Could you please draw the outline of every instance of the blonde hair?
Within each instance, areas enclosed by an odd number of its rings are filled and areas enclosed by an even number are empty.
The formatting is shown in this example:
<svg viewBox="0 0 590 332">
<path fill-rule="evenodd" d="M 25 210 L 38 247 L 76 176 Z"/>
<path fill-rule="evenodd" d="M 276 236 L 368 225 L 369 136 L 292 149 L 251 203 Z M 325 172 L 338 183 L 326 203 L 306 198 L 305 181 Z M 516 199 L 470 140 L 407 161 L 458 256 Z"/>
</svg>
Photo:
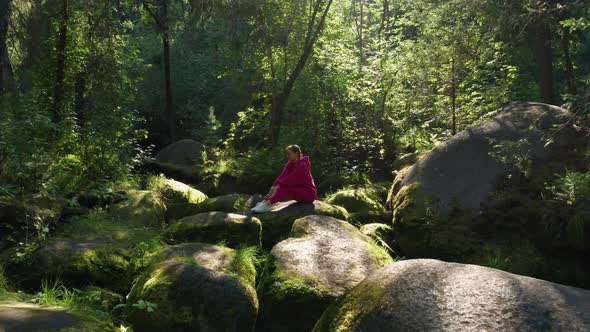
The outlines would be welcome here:
<svg viewBox="0 0 590 332">
<path fill-rule="evenodd" d="M 290 145 L 288 146 L 287 146 L 286 150 L 289 150 L 295 153 L 298 153 L 300 159 L 302 154 L 302 149 L 297 145 Z"/>
</svg>

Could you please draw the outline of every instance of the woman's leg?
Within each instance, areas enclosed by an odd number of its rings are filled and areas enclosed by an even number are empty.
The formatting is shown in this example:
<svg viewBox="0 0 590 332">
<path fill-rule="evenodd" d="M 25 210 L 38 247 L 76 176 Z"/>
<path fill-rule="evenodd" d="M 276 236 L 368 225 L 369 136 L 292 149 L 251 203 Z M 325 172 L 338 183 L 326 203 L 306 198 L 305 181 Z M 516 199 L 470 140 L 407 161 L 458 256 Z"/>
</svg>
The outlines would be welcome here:
<svg viewBox="0 0 590 332">
<path fill-rule="evenodd" d="M 275 194 L 269 198 L 269 203 L 273 204 L 287 197 L 291 199 L 295 200 L 299 202 L 305 202 L 310 203 L 316 198 L 312 191 L 303 188 L 291 187 L 280 187 Z"/>
</svg>

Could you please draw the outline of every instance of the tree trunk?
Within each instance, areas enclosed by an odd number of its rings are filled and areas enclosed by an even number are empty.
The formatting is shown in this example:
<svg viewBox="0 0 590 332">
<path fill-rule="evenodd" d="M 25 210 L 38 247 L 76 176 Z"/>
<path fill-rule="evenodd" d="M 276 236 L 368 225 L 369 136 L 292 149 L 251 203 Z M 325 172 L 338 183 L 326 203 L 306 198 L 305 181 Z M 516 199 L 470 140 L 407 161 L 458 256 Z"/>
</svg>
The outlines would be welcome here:
<svg viewBox="0 0 590 332">
<path fill-rule="evenodd" d="M 12 0 L 0 0 L 0 95 L 7 89 L 8 83 L 12 75 L 12 65 L 11 67 L 8 51 L 7 44 L 8 22 L 9 24 L 11 4 Z"/>
<path fill-rule="evenodd" d="M 567 85 L 567 93 L 571 95 L 577 95 L 577 89 L 572 59 L 571 58 L 571 54 L 569 46 L 570 37 L 569 39 L 569 33 L 565 27 L 562 32 L 561 43 L 561 47 L 563 55 L 564 64 L 566 81 Z"/>
<path fill-rule="evenodd" d="M 452 114 L 451 133 L 453 136 L 457 133 L 456 116 L 456 82 L 455 65 L 455 61 L 454 56 L 451 60 L 451 89 L 450 93 L 451 101 L 451 108 Z"/>
<path fill-rule="evenodd" d="M 62 118 L 61 111 L 64 96 L 65 84 L 65 63 L 67 38 L 68 20 L 68 0 L 62 0 L 61 20 L 56 45 L 56 56 L 54 98 L 53 122 L 56 124 L 60 123 Z"/>
<path fill-rule="evenodd" d="M 171 72 L 170 53 L 168 17 L 167 10 L 168 3 L 164 0 L 162 9 L 163 13 L 163 33 L 162 37 L 163 45 L 164 69 L 165 75 L 165 112 L 168 124 L 168 138 L 170 144 L 176 141 L 175 133 L 175 116 L 173 107 L 173 103 L 171 81 Z"/>
<path fill-rule="evenodd" d="M 322 1 L 318 1 L 310 20 L 303 51 L 295 67 L 289 76 L 282 90 L 271 97 L 271 114 L 270 133 L 271 145 L 275 147 L 278 142 L 282 120 L 282 115 L 291 93 L 295 82 L 303 70 L 309 58 L 313 51 L 313 47 L 322 32 L 328 12 L 331 6 L 333 0 L 328 0 L 315 31 L 313 29 L 314 23 L 316 16 L 319 11 Z"/>
<path fill-rule="evenodd" d="M 543 18 L 538 24 L 536 28 L 537 38 L 537 58 L 539 74 L 539 78 L 538 82 L 541 96 L 541 101 L 545 103 L 552 104 L 554 103 L 553 91 L 554 89 L 553 68 L 552 51 L 552 41 L 551 30 L 549 25 L 548 18 Z"/>
</svg>

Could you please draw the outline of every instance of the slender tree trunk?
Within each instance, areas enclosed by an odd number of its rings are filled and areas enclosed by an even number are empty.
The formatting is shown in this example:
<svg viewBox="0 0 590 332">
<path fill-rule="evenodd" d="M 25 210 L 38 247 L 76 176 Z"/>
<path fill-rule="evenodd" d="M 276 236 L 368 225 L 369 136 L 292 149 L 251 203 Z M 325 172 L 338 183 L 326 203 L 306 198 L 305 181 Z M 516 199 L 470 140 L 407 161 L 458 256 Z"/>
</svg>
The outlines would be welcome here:
<svg viewBox="0 0 590 332">
<path fill-rule="evenodd" d="M 552 47 L 552 41 L 551 30 L 549 25 L 548 18 L 543 18 L 538 24 L 536 28 L 537 38 L 537 56 L 539 75 L 539 81 L 538 81 L 541 97 L 541 101 L 545 103 L 552 104 L 554 103 L 554 98 L 553 93 L 554 87 L 553 70 Z"/>
<path fill-rule="evenodd" d="M 176 140 L 175 129 L 175 117 L 172 100 L 171 73 L 170 54 L 169 35 L 166 30 L 163 34 L 163 46 L 164 60 L 165 82 L 165 112 L 168 124 L 168 138 L 170 143 L 172 143 Z"/>
<path fill-rule="evenodd" d="M 570 40 L 569 33 L 565 27 L 562 32 L 562 36 L 560 41 L 561 45 L 561 49 L 563 54 L 565 72 L 567 87 L 567 93 L 571 95 L 577 95 L 577 89 L 574 71 L 569 44 Z"/>
<path fill-rule="evenodd" d="M 325 21 L 333 0 L 328 0 L 318 24 L 315 30 L 313 30 L 315 19 L 323 1 L 318 1 L 311 18 L 309 24 L 303 51 L 295 67 L 289 76 L 282 90 L 271 97 L 271 114 L 270 133 L 271 145 L 275 147 L 278 142 L 282 120 L 282 115 L 291 93 L 294 86 L 295 82 L 303 70 L 309 58 L 313 51 L 314 44 L 320 36 L 325 24 Z"/>
<path fill-rule="evenodd" d="M 453 136 L 457 133 L 456 116 L 456 86 L 455 59 L 453 54 L 453 58 L 451 60 L 451 89 L 450 93 L 451 101 L 451 109 L 452 113 L 451 126 L 451 133 Z"/>
<path fill-rule="evenodd" d="M 62 104 L 64 96 L 65 84 L 65 65 L 68 24 L 68 0 L 62 0 L 61 19 L 57 40 L 56 47 L 55 85 L 54 88 L 54 105 L 53 122 L 56 124 L 60 122 L 62 117 Z"/>
<path fill-rule="evenodd" d="M 12 68 L 9 57 L 7 45 L 7 41 L 8 25 L 10 17 L 10 13 L 11 5 L 12 0 L 0 0 L 0 95 L 7 89 L 8 82 L 12 76 Z"/>
<path fill-rule="evenodd" d="M 169 33 L 168 16 L 167 9 L 168 5 L 167 1 L 164 0 L 162 10 L 164 24 L 163 22 L 163 26 L 162 38 L 163 46 L 164 67 L 165 81 L 165 112 L 168 124 L 168 138 L 170 144 L 176 141 L 175 127 L 175 117 L 173 105 L 171 74 L 170 52 Z"/>
</svg>

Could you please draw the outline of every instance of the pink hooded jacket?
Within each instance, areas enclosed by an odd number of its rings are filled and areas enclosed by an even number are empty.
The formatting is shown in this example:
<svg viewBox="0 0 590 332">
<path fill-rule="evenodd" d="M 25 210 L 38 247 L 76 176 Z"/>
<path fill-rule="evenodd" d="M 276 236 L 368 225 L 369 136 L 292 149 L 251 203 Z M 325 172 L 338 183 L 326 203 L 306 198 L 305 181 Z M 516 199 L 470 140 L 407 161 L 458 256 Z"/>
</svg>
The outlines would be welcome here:
<svg viewBox="0 0 590 332">
<path fill-rule="evenodd" d="M 307 189 L 313 191 L 314 195 L 317 195 L 317 191 L 311 172 L 311 162 L 309 156 L 302 156 L 298 162 L 294 161 L 288 161 L 284 167 L 284 169 L 274 182 L 272 186 L 289 187 L 295 187 Z"/>
</svg>

